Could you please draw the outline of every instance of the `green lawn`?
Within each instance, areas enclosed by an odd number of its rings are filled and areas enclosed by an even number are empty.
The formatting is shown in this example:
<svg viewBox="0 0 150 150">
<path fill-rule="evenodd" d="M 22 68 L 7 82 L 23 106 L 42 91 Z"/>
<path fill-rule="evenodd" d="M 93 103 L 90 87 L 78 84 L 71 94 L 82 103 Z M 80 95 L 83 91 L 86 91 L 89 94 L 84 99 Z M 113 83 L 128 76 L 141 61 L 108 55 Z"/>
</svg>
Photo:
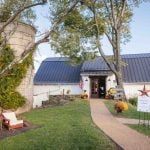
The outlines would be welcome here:
<svg viewBox="0 0 150 150">
<path fill-rule="evenodd" d="M 129 109 L 127 111 L 123 111 L 123 112 L 118 114 L 118 112 L 117 114 L 114 108 L 114 104 L 117 102 L 114 100 L 108 100 L 104 102 L 107 107 L 112 114 L 117 117 L 130 118 L 139 119 L 139 112 L 137 112 L 137 108 L 134 106 L 130 104 L 127 105 L 129 105 Z M 137 131 L 149 136 L 150 138 L 150 128 L 146 127 L 142 125 L 138 126 L 140 125 L 127 125 L 130 127 L 135 130 L 137 130 Z M 143 117 L 143 113 L 141 111 L 141 117 Z"/>
<path fill-rule="evenodd" d="M 91 119 L 90 114 L 89 106 L 88 102 L 82 101 L 76 101 L 71 103 L 64 106 L 55 107 L 51 107 L 43 109 L 34 110 L 28 113 L 23 114 L 23 117 L 26 117 L 27 120 L 33 124 L 41 126 L 39 128 L 33 129 L 15 136 L 7 138 L 1 141 L 0 142 L 0 150 L 111 150 L 116 149 L 116 145 L 103 134 L 103 132 L 98 129 L 93 123 Z"/>
<path fill-rule="evenodd" d="M 150 127 L 148 128 L 147 126 L 139 125 L 127 125 L 133 129 L 137 130 L 137 131 L 146 135 L 149 137 L 150 137 Z"/>
<path fill-rule="evenodd" d="M 121 113 L 116 113 L 116 110 L 114 108 L 114 104 L 117 102 L 114 100 L 109 100 L 105 101 L 105 103 L 107 107 L 112 114 L 117 117 L 131 118 L 138 119 L 139 117 L 139 112 L 137 112 L 137 108 L 134 106 L 130 104 L 128 105 L 129 107 L 129 109 L 125 111 L 124 111 Z"/>
</svg>

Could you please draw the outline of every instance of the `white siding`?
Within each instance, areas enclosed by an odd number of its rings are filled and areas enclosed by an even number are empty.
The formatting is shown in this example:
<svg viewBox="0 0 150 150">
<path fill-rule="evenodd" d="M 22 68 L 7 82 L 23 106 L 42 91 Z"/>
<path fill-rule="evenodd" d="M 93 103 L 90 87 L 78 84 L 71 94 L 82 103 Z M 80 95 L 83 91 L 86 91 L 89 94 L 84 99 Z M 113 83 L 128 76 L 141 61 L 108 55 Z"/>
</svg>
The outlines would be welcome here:
<svg viewBox="0 0 150 150">
<path fill-rule="evenodd" d="M 137 90 L 142 90 L 144 86 L 145 85 L 146 85 L 146 89 L 150 90 L 150 83 L 124 83 L 123 86 L 124 84 L 124 88 L 127 99 L 134 97 L 136 97 L 141 93 Z M 116 82 L 115 75 L 111 75 L 107 77 L 106 80 L 106 90 L 107 92 L 110 88 L 115 87 L 117 86 Z M 90 80 L 88 76 L 84 75 L 82 75 L 83 85 L 83 90 L 86 90 L 89 97 L 90 97 Z"/>
<path fill-rule="evenodd" d="M 90 80 L 88 76 L 82 76 L 83 85 L 83 89 L 82 87 L 83 91 L 86 90 L 86 92 L 88 95 L 89 98 L 90 96 Z"/>
<path fill-rule="evenodd" d="M 90 84 L 90 79 L 88 75 L 82 75 L 83 86 L 83 90 L 86 90 L 86 92 L 88 95 L 89 98 L 91 94 L 90 91 L 91 93 Z M 108 91 L 111 87 L 115 87 L 116 85 L 116 84 L 115 80 L 116 82 L 115 77 L 114 75 L 111 75 L 107 77 L 106 80 L 106 91 Z"/>
<path fill-rule="evenodd" d="M 48 96 L 51 95 L 61 95 L 63 94 L 63 90 L 65 95 L 66 95 L 68 90 L 70 91 L 70 95 L 79 95 L 83 92 L 82 91 L 79 86 L 79 84 L 71 84 L 69 85 L 34 85 L 34 97 L 33 108 L 38 107 L 42 105 L 42 101 L 48 100 Z"/>
<path fill-rule="evenodd" d="M 90 81 L 89 77 L 84 75 L 83 77 L 82 75 L 83 86 L 82 90 L 79 86 L 79 84 L 75 84 L 61 85 L 62 84 L 56 85 L 34 85 L 34 97 L 33 108 L 38 107 L 42 105 L 42 101 L 48 100 L 49 95 L 62 95 L 64 91 L 65 96 L 66 95 L 68 90 L 70 91 L 70 95 L 78 95 L 82 94 L 82 91 L 85 90 L 88 95 L 89 98 L 90 96 Z M 137 90 L 142 90 L 144 86 L 145 85 L 146 85 L 146 89 L 150 89 L 150 83 L 124 83 L 125 95 L 126 93 L 127 98 L 136 97 L 141 93 Z M 106 91 L 108 91 L 111 87 L 115 87 L 116 86 L 115 77 L 116 76 L 112 75 L 106 78 Z"/>
<path fill-rule="evenodd" d="M 150 83 L 129 83 L 124 83 L 124 87 L 125 93 L 128 99 L 129 98 L 136 97 L 141 93 L 137 90 L 142 90 L 144 86 L 144 84 L 145 84 L 146 89 L 148 89 L 149 91 L 150 87 Z"/>
<path fill-rule="evenodd" d="M 146 82 L 148 83 L 125 83 L 123 84 L 125 92 L 127 99 L 134 97 L 136 97 L 141 93 L 137 90 L 142 90 L 145 84 L 147 90 L 149 90 L 150 88 L 150 83 Z M 117 86 L 116 82 L 115 75 L 110 75 L 112 76 L 108 76 L 106 79 L 106 91 L 108 91 L 111 87 L 115 87 Z"/>
<path fill-rule="evenodd" d="M 107 92 L 110 88 L 118 86 L 117 85 L 115 75 L 113 74 L 114 75 L 107 76 L 106 81 L 106 90 Z"/>
</svg>

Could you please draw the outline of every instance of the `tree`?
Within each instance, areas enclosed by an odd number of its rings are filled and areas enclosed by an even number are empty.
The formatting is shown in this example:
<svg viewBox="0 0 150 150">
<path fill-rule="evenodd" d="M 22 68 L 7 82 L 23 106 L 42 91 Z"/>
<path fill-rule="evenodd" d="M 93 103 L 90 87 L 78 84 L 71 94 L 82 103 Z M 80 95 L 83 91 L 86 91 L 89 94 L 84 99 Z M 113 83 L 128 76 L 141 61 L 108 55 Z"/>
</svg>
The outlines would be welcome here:
<svg viewBox="0 0 150 150">
<path fill-rule="evenodd" d="M 32 58 L 33 54 L 36 49 L 37 46 L 42 43 L 49 42 L 49 37 L 54 31 L 57 27 L 58 25 L 65 17 L 67 15 L 72 11 L 78 2 L 79 1 L 74 1 L 70 2 L 70 5 L 64 10 L 63 15 L 55 20 L 54 23 L 50 29 L 46 32 L 41 34 L 41 35 L 38 40 L 36 40 L 34 44 L 32 41 L 24 48 L 22 53 L 19 57 L 19 58 L 14 56 L 14 52 L 8 44 L 7 37 L 7 34 L 5 37 L 5 28 L 11 24 L 13 25 L 18 24 L 18 21 L 21 21 L 32 24 L 32 19 L 36 18 L 35 17 L 34 12 L 32 9 L 33 7 L 46 4 L 47 1 L 43 0 L 33 0 L 35 1 L 29 0 L 22 1 L 20 0 L 3 0 L 5 1 L 0 1 L 1 2 L 1 6 L 0 11 L 2 12 L 0 16 L 0 22 L 1 20 L 0 29 L 0 82 L 0 107 L 7 109 L 13 108 L 15 109 L 24 105 L 27 100 L 28 108 L 26 109 L 30 109 L 32 104 L 32 100 L 28 100 L 17 91 L 16 89 L 20 84 L 22 80 L 25 76 L 28 70 L 32 63 Z M 14 27 L 15 28 L 11 28 L 11 30 L 12 34 L 14 33 L 16 28 Z M 8 36 L 11 35 L 11 33 L 8 35 Z"/>
<path fill-rule="evenodd" d="M 62 55 L 71 56 L 72 60 L 75 56 L 77 61 L 86 59 L 90 55 L 93 53 L 92 58 L 98 51 L 112 72 L 115 74 L 117 82 L 118 87 L 123 88 L 122 67 L 126 64 L 122 62 L 121 55 L 121 43 L 129 41 L 130 35 L 129 28 L 129 24 L 131 20 L 132 14 L 132 8 L 135 4 L 139 4 L 139 1 L 115 0 L 81 0 L 79 6 L 71 13 L 67 16 L 63 23 L 61 23 L 59 27 L 51 37 L 51 43 L 55 51 L 62 54 Z M 112 48 L 113 56 L 109 57 L 105 55 L 105 51 L 102 47 L 102 43 L 101 40 L 102 36 L 106 36 Z M 57 11 L 55 15 L 59 16 L 60 11 Z"/>
<path fill-rule="evenodd" d="M 3 77 L 7 72 L 9 70 L 16 64 L 23 61 L 23 60 L 33 52 L 33 49 L 37 49 L 35 48 L 42 43 L 49 42 L 49 36 L 56 30 L 58 26 L 64 19 L 76 6 L 79 2 L 78 0 L 72 0 L 66 9 L 63 9 L 63 14 L 57 18 L 53 19 L 53 23 L 51 29 L 48 31 L 40 35 L 43 35 L 34 43 L 29 43 L 28 47 L 25 48 L 20 58 L 16 60 L 15 59 L 1 70 L 0 71 L 0 77 Z M 3 13 L 5 17 L 1 16 L 0 18 L 3 19 L 6 17 L 5 21 L 1 27 L 0 28 L 0 35 L 1 35 L 6 27 L 11 23 L 19 19 L 20 20 L 28 18 L 24 15 L 21 14 L 29 10 L 32 11 L 31 8 L 41 5 L 43 5 L 47 3 L 47 0 L 37 0 L 33 1 L 29 0 L 26 0 L 22 2 L 21 0 L 12 0 L 14 1 L 9 0 L 1 0 L 0 3 L 3 4 L 1 7 L 0 11 L 5 11 L 5 7 L 11 5 L 6 3 L 8 2 L 12 3 L 15 2 L 16 6 L 15 4 L 12 11 L 12 9 L 8 7 L 8 13 L 6 14 Z M 5 42 L 5 40 L 3 38 L 0 43 L 1 43 L 0 48 L 1 50 L 3 47 L 3 42 Z M 54 4 L 55 1 L 51 0 L 50 1 L 50 5 Z M 52 10 L 52 7 L 51 8 Z"/>
<path fill-rule="evenodd" d="M 95 5 L 93 9 L 94 18 L 97 30 L 96 39 L 99 51 L 101 55 L 102 56 L 109 67 L 115 75 L 116 76 L 117 84 L 120 88 L 123 88 L 122 69 L 121 50 L 120 46 L 121 42 L 121 40 L 127 39 L 129 34 L 129 26 L 128 26 L 131 19 L 132 14 L 128 4 L 126 0 L 124 0 L 118 1 L 111 0 L 107 1 L 104 1 L 103 4 L 104 7 L 101 9 L 104 11 L 105 23 L 106 28 L 105 33 L 105 34 L 109 41 L 112 47 L 113 53 L 113 60 L 112 58 L 113 67 L 111 64 L 104 54 L 99 41 L 100 38 L 98 32 L 97 16 L 97 12 L 95 10 Z"/>
<path fill-rule="evenodd" d="M 19 0 L 0 0 L 0 13 L 1 11 L 0 18 L 0 22 L 4 22 L 8 20 L 18 9 L 18 8 L 28 5 L 30 5 L 34 2 L 31 0 L 27 0 L 23 1 Z M 35 21 L 36 15 L 33 10 L 34 9 L 30 8 L 28 9 L 27 9 L 21 13 L 21 14 L 16 17 L 16 20 L 30 24 L 33 24 L 34 19 Z"/>
<path fill-rule="evenodd" d="M 72 59 L 73 57 L 77 56 L 77 62 L 81 61 L 83 58 L 85 59 L 89 57 L 94 58 L 97 53 L 97 49 L 99 51 L 106 62 L 111 69 L 113 69 L 114 73 L 119 74 L 120 72 L 119 65 L 117 66 L 117 61 L 118 59 L 120 64 L 120 56 L 117 60 L 115 60 L 116 64 L 114 63 L 117 67 L 113 68 L 110 62 L 104 54 L 101 48 L 100 37 L 109 29 L 106 25 L 107 21 L 105 11 L 107 10 L 104 4 L 104 1 L 92 0 L 49 0 L 51 15 L 50 13 L 52 27 L 47 32 L 43 33 L 39 39 L 34 43 L 29 43 L 28 47 L 25 48 L 22 54 L 19 59 L 15 59 L 11 62 L 4 66 L 0 71 L 0 79 L 7 75 L 8 71 L 10 70 L 17 64 L 24 61 L 33 51 L 39 44 L 51 41 L 52 45 L 56 48 L 56 51 L 61 53 L 65 55 L 70 55 Z M 47 4 L 47 0 L 27 0 L 23 1 L 19 0 L 0 0 L 0 21 L 5 21 L 1 27 L 0 25 L 0 33 L 1 37 L 0 42 L 0 54 L 1 56 L 1 51 L 4 47 L 5 40 L 2 36 L 2 34 L 8 25 L 15 21 L 23 21 L 28 22 L 32 24 L 32 21 L 35 17 L 34 11 L 32 11 L 32 8 L 41 5 Z M 106 1 L 110 6 L 110 2 L 115 3 L 114 9 L 119 8 L 123 8 L 121 12 L 122 15 L 126 14 L 125 12 L 130 9 L 125 9 L 127 5 L 126 1 Z M 120 25 L 123 25 L 125 18 L 120 16 Z M 119 35 L 122 35 L 122 29 L 119 33 Z M 86 53 L 88 49 L 90 53 Z M 72 15 L 75 17 L 72 20 Z M 120 85 L 121 82 L 118 80 Z"/>
</svg>

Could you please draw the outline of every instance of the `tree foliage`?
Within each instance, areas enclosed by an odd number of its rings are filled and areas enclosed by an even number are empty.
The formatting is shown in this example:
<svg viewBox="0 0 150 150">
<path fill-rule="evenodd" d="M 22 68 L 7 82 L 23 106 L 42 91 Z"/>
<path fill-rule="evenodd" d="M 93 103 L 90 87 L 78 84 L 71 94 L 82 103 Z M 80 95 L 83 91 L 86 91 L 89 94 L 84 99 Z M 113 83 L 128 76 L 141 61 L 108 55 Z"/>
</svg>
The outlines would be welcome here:
<svg viewBox="0 0 150 150">
<path fill-rule="evenodd" d="M 25 98 L 22 96 L 16 91 L 16 87 L 20 84 L 22 79 L 25 77 L 27 69 L 31 63 L 32 57 L 32 55 L 34 51 L 39 44 L 44 43 L 49 41 L 49 37 L 55 30 L 58 26 L 58 24 L 62 22 L 64 20 L 65 16 L 69 14 L 74 8 L 78 2 L 79 1 L 72 1 L 72 2 L 68 8 L 64 10 L 63 14 L 56 19 L 53 24 L 50 30 L 42 34 L 41 35 L 35 42 L 35 43 L 32 42 L 27 45 L 23 51 L 19 58 L 15 59 L 12 50 L 7 44 L 7 38 L 4 36 L 5 28 L 9 25 L 15 21 L 19 21 L 27 17 L 24 14 L 22 17 L 22 14 L 34 7 L 36 6 L 43 5 L 48 2 L 45 0 L 34 0 L 33 3 L 27 3 L 23 5 L 19 5 L 21 1 L 16 1 L 16 7 L 13 8 L 13 7 L 9 9 L 9 5 L 7 5 L 10 13 L 6 13 L 6 14 L 2 13 L 0 17 L 1 21 L 5 21 L 0 27 L 0 34 L 2 38 L 0 40 L 0 59 L 1 63 L 0 68 L 0 106 L 7 109 L 10 108 L 17 108 L 25 103 Z M 1 9 L 0 10 L 1 12 L 5 12 L 4 6 L 1 5 Z M 3 0 L 5 1 L 0 1 L 2 5 L 3 4 L 6 4 L 7 0 Z M 22 1 L 25 2 L 27 1 Z"/>
<path fill-rule="evenodd" d="M 131 6 L 139 4 L 138 0 L 131 1 L 123 0 L 116 1 L 112 0 L 101 1 L 95 0 L 49 0 L 50 10 L 51 27 L 48 32 L 43 33 L 41 37 L 34 43 L 29 43 L 27 47 L 23 51 L 23 52 L 18 60 L 15 60 L 13 55 L 10 50 L 5 44 L 5 39 L 0 40 L 0 75 L 1 89 L 11 89 L 7 86 L 12 84 L 14 91 L 5 92 L 1 93 L 0 99 L 7 100 L 8 104 L 3 103 L 3 107 L 10 108 L 10 97 L 7 99 L 7 95 L 15 93 L 16 84 L 19 86 L 20 80 L 17 81 L 18 78 L 21 79 L 25 73 L 21 68 L 28 68 L 28 60 L 33 49 L 37 47 L 40 43 L 50 42 L 54 50 L 59 53 L 66 56 L 70 56 L 73 63 L 78 63 L 88 58 L 93 59 L 97 54 L 99 52 L 106 62 L 109 67 L 115 74 L 118 80 L 118 84 L 122 83 L 121 66 L 120 47 L 120 43 L 128 41 L 129 37 L 129 25 L 132 15 L 132 11 L 130 7 Z M 6 27 L 10 24 L 15 21 L 22 21 L 27 23 L 32 24 L 36 16 L 33 10 L 33 7 L 46 4 L 48 0 L 0 0 L 0 22 L 5 22 L 0 28 L 0 36 L 2 35 Z M 105 50 L 102 49 L 101 37 L 105 35 L 112 46 L 113 56 L 111 62 L 105 55 Z M 14 96 L 14 103 L 17 101 L 19 96 L 16 96 L 16 99 Z M 8 85 L 3 87 L 2 83 L 8 83 Z M 17 107 L 24 103 L 19 101 Z M 113 63 L 115 67 L 111 67 Z M 17 74 L 15 78 L 16 72 Z"/>
<path fill-rule="evenodd" d="M 33 4 L 33 0 L 22 0 L 24 1 L 20 0 L 0 0 L 0 22 L 4 22 L 8 20 L 11 16 L 15 14 L 19 7 L 20 8 L 22 7 L 31 4 L 29 5 Z M 32 8 L 30 8 L 24 11 L 19 15 L 16 18 L 16 20 L 30 24 L 33 24 L 34 20 L 35 22 L 36 16 L 36 15 Z"/>
<path fill-rule="evenodd" d="M 51 42 L 52 46 L 56 52 L 60 53 L 63 55 L 71 57 L 72 59 L 75 58 L 82 60 L 88 59 L 87 55 L 88 56 L 93 56 L 89 58 L 92 58 L 97 55 L 97 51 L 101 55 L 107 64 L 110 69 L 115 73 L 117 80 L 118 85 L 122 87 L 122 71 L 121 50 L 121 43 L 126 43 L 130 38 L 129 24 L 131 20 L 132 14 L 132 10 L 129 1 L 125 0 L 118 0 L 120 1 L 110 0 L 101 1 L 95 0 L 80 0 L 80 3 L 76 6 L 75 10 L 66 17 L 63 23 L 59 24 L 59 26 L 55 32 L 51 37 Z M 105 55 L 105 51 L 102 47 L 102 43 L 101 40 L 103 36 L 107 37 L 112 47 L 113 55 L 111 59 Z M 57 7 L 54 9 L 56 10 L 55 17 L 59 16 L 60 11 L 57 11 Z M 64 4 L 60 7 L 67 7 L 65 2 Z"/>
<path fill-rule="evenodd" d="M 16 89 L 20 84 L 22 80 L 26 75 L 28 68 L 32 63 L 32 55 L 29 55 L 22 63 L 16 64 L 15 65 L 12 69 L 7 72 L 3 78 L 0 78 L 0 107 L 4 108 L 5 109 L 10 109 L 14 108 L 15 109 L 22 106 L 25 102 L 26 101 L 25 97 L 20 94 Z M 13 52 L 9 45 L 5 44 L 3 47 L 2 53 L 0 57 L 0 71 L 12 62 L 15 58 Z"/>
<path fill-rule="evenodd" d="M 74 63 L 79 63 L 84 59 L 91 58 L 91 59 L 95 57 L 97 55 L 97 51 L 96 50 L 93 54 L 92 52 L 94 48 L 95 50 L 95 46 L 93 42 L 94 40 L 94 36 L 96 32 L 95 24 L 93 19 L 89 10 L 88 11 L 80 4 L 78 4 L 76 8 L 70 13 L 66 16 L 64 20 L 55 31 L 52 35 L 51 38 L 51 45 L 52 47 L 55 51 L 56 52 L 66 56 L 69 56 Z M 105 27 L 103 23 L 102 24 L 103 20 L 102 18 L 98 18 L 100 19 L 98 20 L 100 33 L 101 35 L 104 33 Z M 57 11 L 57 7 L 56 5 L 55 12 L 56 13 L 54 13 L 56 17 L 59 16 L 63 12 Z M 70 4 L 66 3 L 68 4 L 65 3 L 60 7 L 65 8 Z M 92 46 L 92 50 L 91 48 Z"/>
<path fill-rule="evenodd" d="M 15 21 L 16 22 L 20 21 L 25 23 L 32 24 L 33 20 L 35 19 L 35 15 L 33 10 L 32 9 L 33 6 L 42 5 L 46 2 L 35 0 L 37 1 L 27 0 L 23 1 L 19 0 L 1 0 L 0 3 L 0 24 L 1 22 L 0 29 L 0 74 L 1 72 L 0 81 L 0 107 L 1 107 L 5 109 L 10 109 L 14 108 L 15 109 L 22 106 L 25 104 L 26 98 L 19 93 L 16 89 L 20 84 L 22 80 L 26 75 L 28 68 L 32 63 L 32 59 L 33 49 L 34 48 L 36 44 L 34 43 L 29 43 L 29 47 L 26 47 L 26 48 L 21 55 L 19 61 L 17 62 L 15 57 L 13 53 L 14 51 L 10 46 L 7 41 L 8 37 L 3 35 L 5 35 L 5 29 L 7 26 Z M 25 51 L 27 51 L 28 49 L 28 54 L 24 55 Z M 15 29 L 12 28 L 12 32 L 15 32 Z"/>
</svg>

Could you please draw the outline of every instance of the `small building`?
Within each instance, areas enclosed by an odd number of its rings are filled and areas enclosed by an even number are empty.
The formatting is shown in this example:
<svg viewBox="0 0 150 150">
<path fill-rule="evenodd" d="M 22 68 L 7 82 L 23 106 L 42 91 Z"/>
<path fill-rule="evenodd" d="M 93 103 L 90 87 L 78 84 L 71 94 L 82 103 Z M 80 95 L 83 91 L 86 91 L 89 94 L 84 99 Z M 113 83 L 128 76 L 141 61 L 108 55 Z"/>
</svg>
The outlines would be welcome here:
<svg viewBox="0 0 150 150">
<path fill-rule="evenodd" d="M 96 58 L 92 61 L 87 61 L 83 62 L 83 64 L 75 66 L 70 65 L 68 58 L 58 57 L 54 58 L 48 58 L 42 62 L 42 63 L 34 78 L 34 103 L 32 107 L 41 106 L 43 100 L 47 100 L 49 95 L 61 95 L 65 94 L 76 95 L 80 95 L 85 89 L 89 98 L 103 98 L 108 90 L 112 87 L 116 87 L 116 82 L 115 75 L 110 70 L 101 56 Z M 122 59 L 126 65 L 124 66 L 122 71 L 123 75 L 124 87 L 127 98 L 134 97 L 139 94 L 138 90 L 143 88 L 144 84 L 150 90 L 150 52 L 145 54 L 134 54 L 122 55 Z"/>
</svg>

